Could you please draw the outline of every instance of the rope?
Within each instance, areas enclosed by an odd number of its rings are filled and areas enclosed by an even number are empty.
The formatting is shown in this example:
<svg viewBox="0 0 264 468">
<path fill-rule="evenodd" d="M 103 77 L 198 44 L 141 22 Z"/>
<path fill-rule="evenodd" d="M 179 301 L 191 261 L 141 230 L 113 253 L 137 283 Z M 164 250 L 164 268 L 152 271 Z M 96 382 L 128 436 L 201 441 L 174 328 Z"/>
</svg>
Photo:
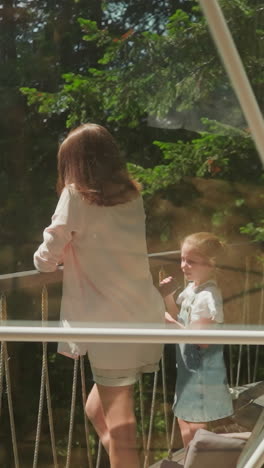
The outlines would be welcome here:
<svg viewBox="0 0 264 468">
<path fill-rule="evenodd" d="M 35 442 L 33 462 L 33 468 L 37 467 L 39 451 L 40 439 L 42 419 L 43 409 L 44 404 L 45 386 L 46 366 L 45 359 L 47 347 L 47 343 L 42 343 L 42 362 L 41 379 L 40 392 L 39 405 L 37 423 L 36 435 Z M 45 285 L 42 289 L 42 299 L 41 303 L 42 315 L 42 321 L 45 307 L 44 303 L 46 300 L 46 290 Z M 45 287 L 45 292 L 43 291 Z"/>
<path fill-rule="evenodd" d="M 6 387 L 6 391 L 7 395 L 10 424 L 14 461 L 15 468 L 19 468 L 19 462 L 17 444 L 16 435 L 12 397 L 11 383 L 9 363 L 9 359 L 7 345 L 4 341 L 1 345 L 1 391 L 0 396 L 2 402 L 3 382 L 3 377 L 5 372 Z M 7 313 L 6 298 L 4 294 L 2 294 L 1 299 L 1 311 L 0 315 L 2 320 L 7 320 Z"/>
<path fill-rule="evenodd" d="M 264 286 L 262 286 L 260 298 L 259 318 L 259 325 L 263 322 L 263 318 L 264 302 Z M 259 357 L 259 345 L 256 346 L 255 359 L 253 375 L 253 382 L 257 381 L 256 380 L 256 377 L 258 365 Z M 262 270 L 263 278 L 262 285 L 264 282 L 264 263 L 262 266 Z"/>
<path fill-rule="evenodd" d="M 0 416 L 1 418 L 2 404 L 3 386 L 4 370 L 4 344 L 5 343 L 1 342 L 0 360 Z"/>
<path fill-rule="evenodd" d="M 19 468 L 19 464 L 18 453 L 16 435 L 14 417 L 13 406 L 12 402 L 11 389 L 11 382 L 9 364 L 9 359 L 8 355 L 7 346 L 5 342 L 4 344 L 4 355 L 5 367 L 6 383 L 6 387 L 8 400 L 8 404 L 10 421 L 10 425 L 12 441 L 14 458 L 15 468 Z"/>
<path fill-rule="evenodd" d="M 236 385 L 234 386 L 238 386 L 239 384 L 240 373 L 241 367 L 242 351 L 242 345 L 239 345 L 239 352 L 238 356 L 239 354 L 237 369 L 236 381 Z"/>
<path fill-rule="evenodd" d="M 239 344 L 239 353 L 237 370 L 236 381 L 236 386 L 240 385 L 239 384 L 240 375 L 241 369 L 242 356 L 243 346 Z M 249 261 L 248 257 L 246 258 L 245 277 L 244 292 L 248 289 L 249 283 Z M 244 297 L 242 313 L 242 323 L 244 324 L 246 321 L 247 304 L 246 300 L 247 296 L 248 295 L 244 294 Z"/>
<path fill-rule="evenodd" d="M 166 436 L 168 451 L 168 459 L 172 461 L 174 437 L 175 437 L 176 417 L 174 416 L 173 418 L 171 434 L 171 436 L 169 439 L 169 428 L 167 412 L 166 404 L 167 398 L 166 378 L 165 371 L 165 363 L 164 352 L 163 354 L 161 363 L 162 375 L 163 392 L 164 412 L 165 422 Z M 163 266 L 162 266 L 159 272 L 159 282 L 161 282 L 166 276 L 166 272 Z M 186 288 L 187 283 L 186 279 L 184 279 L 184 284 Z"/>
<path fill-rule="evenodd" d="M 145 429 L 145 417 L 144 408 L 143 389 L 143 381 L 142 374 L 140 374 L 139 382 L 139 386 L 140 404 L 140 411 L 141 419 L 142 435 L 142 439 L 144 454 L 145 457 L 146 455 L 146 445 L 147 445 Z"/>
<path fill-rule="evenodd" d="M 55 437 L 54 428 L 53 418 L 51 402 L 51 397 L 49 379 L 48 369 L 47 362 L 47 356 L 45 356 L 46 376 L 46 391 L 47 405 L 48 413 L 49 425 L 51 442 L 52 454 L 53 456 L 54 468 L 58 468 L 57 454 L 56 449 Z"/>
<path fill-rule="evenodd" d="M 4 370 L 4 344 L 5 343 L 1 342 L 0 361 L 0 415 L 1 417 L 2 403 L 3 388 Z M 2 293 L 1 297 L 0 306 L 0 320 L 4 320 L 3 313 L 4 307 L 4 303 L 5 297 Z"/>
<path fill-rule="evenodd" d="M 149 455 L 150 447 L 152 432 L 154 416 L 154 411 L 156 394 L 157 386 L 158 373 L 157 370 L 154 374 L 153 388 L 152 397 L 151 407 L 150 416 L 149 428 L 148 437 L 147 443 L 146 452 L 144 463 L 144 468 L 146 468 L 148 467 Z"/>
<path fill-rule="evenodd" d="M 167 388 L 166 384 L 165 365 L 165 360 L 164 353 L 163 353 L 161 362 L 162 378 L 163 396 L 163 400 L 164 414 L 165 424 L 166 438 L 168 451 L 170 450 L 170 446 L 169 429 L 168 417 L 167 410 Z"/>
<path fill-rule="evenodd" d="M 76 399 L 77 380 L 78 368 L 79 360 L 75 358 L 74 363 L 73 377 L 72 392 L 71 408 L 70 415 L 70 419 L 69 430 L 68 439 L 67 456 L 65 468 L 69 468 L 70 466 L 71 451 L 72 445 L 72 439 L 74 420 L 75 413 Z"/>
<path fill-rule="evenodd" d="M 247 366 L 248 380 L 249 384 L 251 381 L 251 364 L 250 360 L 251 362 L 250 353 L 250 345 L 245 345 L 247 346 L 246 350 L 247 348 Z"/>
<path fill-rule="evenodd" d="M 33 464 L 33 468 L 37 466 L 38 461 L 40 440 L 41 430 L 45 391 L 46 389 L 46 395 L 48 415 L 51 444 L 54 466 L 56 468 L 58 468 L 58 463 L 57 458 L 54 428 L 51 401 L 51 394 L 50 389 L 48 369 L 47 348 L 47 344 L 45 341 L 42 345 L 42 364 L 41 377 L 40 394 L 38 415 L 36 435 L 34 453 Z M 42 319 L 42 323 L 48 319 L 48 292 L 45 284 L 42 289 L 41 311 Z"/>
<path fill-rule="evenodd" d="M 247 353 L 247 365 L 248 383 L 252 382 L 251 381 L 251 365 L 250 346 L 248 345 L 246 345 Z M 249 315 L 249 305 L 250 307 L 249 299 L 249 295 L 245 295 L 244 297 L 245 315 L 245 322 L 248 323 Z M 249 273 L 250 263 L 250 259 L 246 259 L 247 280 L 247 287 L 245 287 L 245 290 L 249 288 Z M 246 297 L 246 301 L 245 299 Z"/>
<path fill-rule="evenodd" d="M 176 421 L 176 417 L 174 416 L 172 425 L 172 429 L 170 443 L 170 448 L 168 454 L 168 459 L 171 460 L 172 458 L 172 453 L 173 445 L 175 434 Z"/>
<path fill-rule="evenodd" d="M 232 345 L 229 345 L 229 369 L 230 387 L 232 387 L 234 386 L 233 373 L 233 349 Z"/>
<path fill-rule="evenodd" d="M 83 356 L 80 356 L 80 362 L 81 378 L 82 398 L 84 415 L 85 435 L 86 439 L 87 455 L 89 468 L 93 468 L 93 464 L 91 450 L 89 440 L 89 429 L 88 420 L 85 409 L 86 402 L 87 396 L 85 380 L 84 360 Z"/>
<path fill-rule="evenodd" d="M 101 459 L 102 453 L 102 444 L 100 440 L 99 441 L 98 448 L 97 457 L 96 464 L 96 468 L 99 468 L 100 466 Z"/>
<path fill-rule="evenodd" d="M 171 451 L 171 446 L 169 432 L 169 426 L 167 408 L 166 406 L 167 402 L 167 392 L 165 366 L 165 357 L 164 353 L 163 353 L 161 361 L 162 382 L 163 396 L 163 403 L 164 413 L 165 425 L 166 437 L 168 452 L 168 456 L 170 460 L 172 458 Z M 159 283 L 166 277 L 166 273 L 164 267 L 162 266 L 159 272 Z"/>
<path fill-rule="evenodd" d="M 53 418 L 51 402 L 51 396 L 49 380 L 48 364 L 47 353 L 47 342 L 43 346 L 43 367 L 45 370 L 44 375 L 45 373 L 45 382 L 46 394 L 48 414 L 49 426 L 52 452 L 54 465 L 55 468 L 58 468 L 58 463 L 57 458 L 55 438 Z M 48 292 L 46 287 L 44 284 L 42 291 L 42 322 L 47 321 L 48 319 Z"/>
<path fill-rule="evenodd" d="M 174 439 L 176 418 L 175 415 L 173 418 L 171 435 L 169 438 L 169 427 L 168 420 L 166 403 L 167 401 L 167 392 L 166 383 L 165 362 L 165 358 L 163 353 L 161 364 L 162 374 L 163 392 L 164 410 L 165 422 L 166 436 L 168 452 L 168 459 L 172 461 L 172 457 L 173 453 L 172 452 Z"/>
</svg>

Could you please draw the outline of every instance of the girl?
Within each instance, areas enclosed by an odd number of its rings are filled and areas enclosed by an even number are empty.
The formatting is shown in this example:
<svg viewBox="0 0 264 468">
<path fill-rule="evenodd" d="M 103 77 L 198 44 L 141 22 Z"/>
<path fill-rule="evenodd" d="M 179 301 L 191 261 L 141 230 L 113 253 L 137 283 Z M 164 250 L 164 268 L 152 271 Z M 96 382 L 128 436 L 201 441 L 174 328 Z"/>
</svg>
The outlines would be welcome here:
<svg viewBox="0 0 264 468">
<path fill-rule="evenodd" d="M 58 154 L 58 190 L 60 198 L 50 226 L 44 230 L 44 240 L 34 255 L 34 264 L 39 271 L 48 272 L 56 270 L 60 263 L 64 263 L 63 293 L 61 307 L 61 319 L 66 326 L 70 326 L 70 322 L 95 322 L 100 324 L 125 322 L 129 325 L 142 322 L 148 323 L 164 323 L 164 306 L 161 296 L 153 285 L 149 268 L 145 237 L 145 215 L 138 185 L 129 176 L 114 139 L 105 128 L 94 124 L 87 124 L 79 127 L 70 133 L 60 147 Z M 58 351 L 74 358 L 87 352 L 90 362 L 95 383 L 87 400 L 86 411 L 109 455 L 112 468 L 139 468 L 139 461 L 136 446 L 136 426 L 133 401 L 133 386 L 142 372 L 153 372 L 157 370 L 162 351 L 162 345 L 91 343 L 66 344 L 60 343 Z"/>
<path fill-rule="evenodd" d="M 173 407 L 173 411 L 178 420 L 184 446 L 185 448 L 198 429 L 207 427 L 207 422 L 227 417 L 233 413 L 232 400 L 229 392 L 223 355 L 223 345 L 212 345 L 178 344 L 176 348 L 177 370 L 176 392 Z M 176 285 L 172 277 L 165 278 L 161 283 L 161 292 L 164 298 L 167 309 L 167 321 L 178 324 L 178 326 L 200 328 L 211 324 L 222 323 L 224 319 L 223 314 L 222 296 L 216 282 L 217 264 L 219 260 L 223 259 L 224 245 L 215 235 L 207 232 L 199 232 L 186 237 L 181 246 L 181 268 L 186 279 L 189 283 L 185 289 L 179 295 L 175 304 L 174 296 Z M 177 310 L 180 305 L 180 312 Z"/>
</svg>

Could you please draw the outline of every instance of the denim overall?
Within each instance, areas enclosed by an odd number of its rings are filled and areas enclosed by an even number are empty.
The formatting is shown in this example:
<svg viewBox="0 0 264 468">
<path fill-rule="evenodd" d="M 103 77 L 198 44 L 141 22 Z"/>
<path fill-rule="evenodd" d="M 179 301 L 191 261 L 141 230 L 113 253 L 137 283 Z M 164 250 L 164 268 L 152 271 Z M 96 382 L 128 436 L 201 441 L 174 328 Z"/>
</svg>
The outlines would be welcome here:
<svg viewBox="0 0 264 468">
<path fill-rule="evenodd" d="M 177 373 L 175 400 L 174 398 L 173 411 L 175 416 L 186 421 L 193 422 L 205 422 L 220 419 L 232 415 L 233 411 L 232 399 L 229 390 L 227 382 L 226 369 L 224 361 L 222 345 L 210 345 L 206 348 L 201 348 L 195 344 L 176 344 L 176 351 Z M 186 296 L 182 304 L 178 319 L 184 326 L 190 325 L 192 311 L 195 311 L 195 303 L 199 294 L 203 289 L 199 287 L 193 290 L 190 297 Z M 210 287 L 212 295 L 216 286 L 215 281 L 211 284 L 205 283 L 206 287 Z"/>
</svg>

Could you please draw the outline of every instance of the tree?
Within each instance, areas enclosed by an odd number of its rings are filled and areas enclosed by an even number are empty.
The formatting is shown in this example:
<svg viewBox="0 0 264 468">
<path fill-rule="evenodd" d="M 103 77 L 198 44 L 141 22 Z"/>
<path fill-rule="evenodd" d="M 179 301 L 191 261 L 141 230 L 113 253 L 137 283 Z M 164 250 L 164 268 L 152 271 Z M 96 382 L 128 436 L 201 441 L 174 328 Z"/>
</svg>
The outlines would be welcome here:
<svg viewBox="0 0 264 468">
<path fill-rule="evenodd" d="M 3 242 L 21 245 L 28 240 L 31 242 L 35 224 L 43 223 L 41 218 L 47 216 L 51 202 L 55 203 L 56 197 L 54 191 L 56 172 L 56 155 L 58 136 L 64 129 L 64 120 L 57 116 L 51 121 L 41 118 L 29 109 L 19 88 L 26 85 L 38 88 L 39 92 L 43 89 L 50 92 L 56 91 L 61 81 L 61 74 L 72 70 L 76 73 L 96 64 L 99 52 L 95 44 L 84 42 L 77 18 L 87 12 L 99 25 L 102 17 L 101 1 L 89 2 L 88 8 L 86 0 L 75 2 L 71 0 L 52 1 L 48 0 L 30 0 L 23 2 L 16 0 L 3 0 L 0 4 L 0 54 L 2 66 L 0 72 L 1 115 L 0 120 L 1 167 L 0 171 L 1 215 L 2 219 L 0 231 Z M 17 266 L 10 264 L 11 271 L 17 270 Z M 16 255 L 19 259 L 20 254 L 16 248 Z M 42 203 L 37 202 L 41 197 Z M 43 171 L 46 175 L 43 179 Z"/>
<path fill-rule="evenodd" d="M 58 138 L 65 130 L 65 120 L 70 109 L 72 121 L 87 118 L 104 122 L 107 117 L 104 111 L 101 89 L 93 75 L 87 74 L 89 68 L 96 68 L 105 50 L 105 44 L 100 44 L 96 41 L 83 41 L 82 23 L 77 18 L 88 17 L 102 33 L 105 28 L 115 37 L 125 33 L 126 27 L 123 21 L 113 16 L 110 10 L 110 3 L 99 0 L 28 0 L 24 2 L 17 0 L 1 0 L 0 5 L 0 54 L 2 66 L 0 72 L 1 115 L 0 120 L 1 168 L 0 173 L 1 211 L 2 221 L 0 229 L 1 238 L 7 242 L 23 244 L 23 242 L 32 239 L 32 231 L 39 231 L 39 226 L 48 220 L 50 205 L 55 203 L 56 197 L 54 190 L 56 174 L 56 154 Z M 137 8 L 133 9 L 133 2 L 125 2 L 127 7 L 125 21 L 129 24 L 138 24 L 142 28 L 148 24 L 149 14 L 153 19 L 151 31 L 166 23 L 166 14 L 171 14 L 177 1 L 172 0 L 159 2 L 137 2 Z M 48 115 L 38 114 L 26 105 L 26 100 L 19 91 L 20 87 L 36 88 L 36 95 L 43 104 L 43 111 L 48 110 Z M 145 136 L 137 129 L 141 147 L 145 146 Z M 65 85 L 65 93 L 55 98 Z M 148 135 L 148 145 L 151 145 L 152 137 Z M 134 159 L 139 162 L 140 158 L 137 154 Z M 138 153 L 136 144 L 133 153 Z M 18 267 L 10 265 L 12 271 Z M 184 2 L 188 8 L 191 2 Z"/>
<path fill-rule="evenodd" d="M 93 2 L 66 0 L 57 1 L 43 0 L 28 0 L 26 9 L 22 3 L 6 0 L 5 5 L 13 6 L 16 20 L 9 33 L 15 59 L 9 58 L 3 71 L 2 79 L 5 95 L 7 88 L 5 78 L 13 67 L 17 81 L 10 89 L 10 94 L 18 96 L 20 121 L 11 120 L 6 127 L 13 137 L 13 128 L 22 129 L 18 150 L 10 138 L 9 154 L 24 153 L 17 166 L 16 177 L 22 189 L 31 187 L 34 194 L 45 193 L 47 188 L 51 191 L 55 181 L 55 157 L 58 135 L 64 132 L 65 125 L 70 128 L 84 121 L 95 121 L 109 127 L 116 134 L 131 163 L 148 168 L 163 167 L 163 179 L 165 184 L 169 183 L 169 167 L 176 162 L 175 155 L 169 163 L 166 153 L 183 151 L 185 156 L 185 176 L 188 166 L 193 171 L 187 159 L 192 157 L 198 144 L 188 148 L 188 141 L 198 141 L 199 134 L 182 129 L 176 130 L 151 128 L 148 124 L 150 118 L 163 126 L 177 112 L 180 116 L 190 113 L 220 120 L 224 115 L 224 122 L 239 127 L 246 132 L 245 141 L 250 139 L 228 79 L 210 37 L 206 23 L 196 2 L 169 0 L 146 2 L 135 0 L 111 2 Z M 260 1 L 238 0 L 221 0 L 222 5 L 232 33 L 237 44 L 259 102 L 263 107 L 263 30 L 260 25 L 263 14 Z M 223 157 L 220 162 L 224 164 L 218 174 L 204 170 L 205 159 L 201 160 L 196 172 L 207 177 L 231 177 L 231 162 L 225 163 Z M 18 85 L 32 107 L 29 113 L 17 92 Z M 7 156 L 4 164 L 8 178 L 12 178 L 13 157 L 9 163 Z M 164 144 L 176 143 L 180 138 L 187 146 L 165 148 Z M 43 171 L 50 176 L 43 185 Z M 204 141 L 209 142 L 209 136 L 203 136 Z M 171 15 L 166 25 L 166 14 Z M 6 120 L 2 119 L 1 125 L 6 125 Z M 152 141 L 162 141 L 154 146 Z M 239 171 L 232 171 L 240 178 Z M 177 177 L 183 177 L 180 169 Z M 213 141 L 220 145 L 220 139 Z M 222 111 L 215 116 L 222 106 Z"/>
<path fill-rule="evenodd" d="M 135 127 L 142 123 L 142 118 L 151 115 L 160 118 L 166 117 L 172 109 L 179 111 L 190 109 L 194 110 L 202 105 L 207 107 L 207 111 L 218 102 L 225 103 L 230 115 L 229 101 L 232 100 L 233 119 L 237 118 L 238 106 L 232 92 L 230 84 L 211 39 L 204 19 L 196 5 L 190 13 L 179 9 L 171 16 L 165 31 L 161 34 L 151 31 L 144 32 L 131 28 L 121 35 L 114 35 L 111 28 L 100 29 L 96 23 L 90 20 L 79 20 L 84 33 L 84 40 L 90 43 L 94 41 L 103 53 L 95 67 L 90 67 L 89 73 L 80 75 L 68 74 L 64 76 L 65 85 L 61 87 L 58 93 L 51 96 L 43 95 L 39 99 L 36 91 L 28 89 L 23 90 L 29 99 L 30 104 L 35 103 L 39 104 L 39 111 L 52 115 L 60 110 L 60 101 L 66 102 L 67 123 L 69 127 L 86 119 L 90 112 L 88 105 L 87 115 L 82 108 L 77 115 L 71 98 L 74 93 L 74 103 L 79 91 L 84 101 L 86 97 L 83 82 L 87 82 L 86 92 L 90 101 L 92 93 L 100 106 L 101 120 L 113 121 L 119 125 Z M 223 0 L 222 5 L 235 40 L 239 47 L 242 58 L 258 99 L 262 104 L 262 57 L 260 52 L 263 48 L 262 41 L 264 33 L 262 29 L 258 29 L 255 34 L 256 19 L 263 14 L 261 6 L 258 2 L 251 7 L 249 0 L 237 0 L 233 2 Z M 254 40 L 247 40 L 251 36 Z M 211 117 L 207 114 L 203 117 Z"/>
</svg>

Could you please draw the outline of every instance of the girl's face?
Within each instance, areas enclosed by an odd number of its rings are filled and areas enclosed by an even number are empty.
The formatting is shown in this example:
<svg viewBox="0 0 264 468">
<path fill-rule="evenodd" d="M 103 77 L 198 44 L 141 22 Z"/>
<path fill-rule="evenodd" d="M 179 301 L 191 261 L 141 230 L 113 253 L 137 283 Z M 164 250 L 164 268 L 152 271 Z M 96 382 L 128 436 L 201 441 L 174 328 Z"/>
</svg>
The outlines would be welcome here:
<svg viewBox="0 0 264 468">
<path fill-rule="evenodd" d="M 213 273 L 213 267 L 208 261 L 208 259 L 201 255 L 194 247 L 187 243 L 183 243 L 181 250 L 181 268 L 187 281 L 193 281 L 196 287 L 197 286 L 207 281 L 212 277 Z"/>
</svg>

